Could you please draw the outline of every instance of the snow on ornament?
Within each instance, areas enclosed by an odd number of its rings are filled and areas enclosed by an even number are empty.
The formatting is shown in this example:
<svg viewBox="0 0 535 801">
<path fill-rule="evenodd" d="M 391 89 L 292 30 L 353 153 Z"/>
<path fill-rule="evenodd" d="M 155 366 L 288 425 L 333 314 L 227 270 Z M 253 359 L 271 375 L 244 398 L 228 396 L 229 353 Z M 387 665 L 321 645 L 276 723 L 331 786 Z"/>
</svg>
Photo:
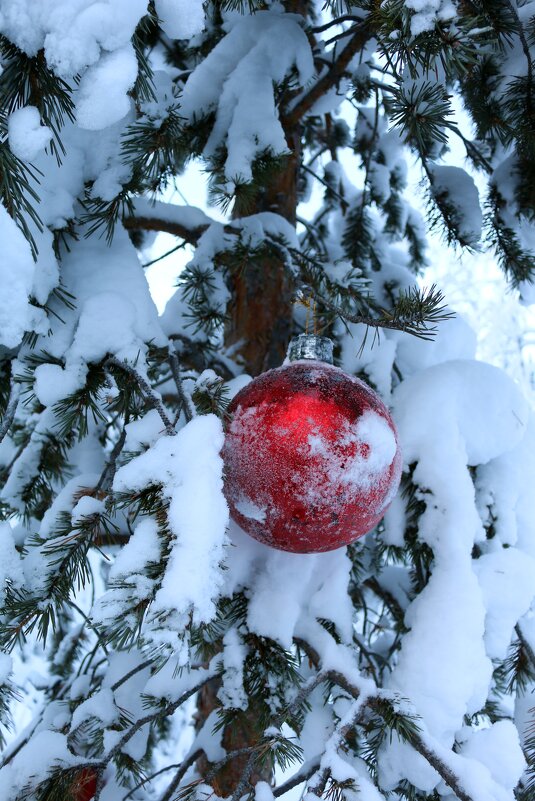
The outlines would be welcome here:
<svg viewBox="0 0 535 801">
<path fill-rule="evenodd" d="M 240 391 L 231 402 L 223 454 L 225 466 L 225 493 L 233 519 L 252 537 L 274 548 L 299 553 L 312 553 L 332 550 L 347 545 L 368 532 L 380 521 L 398 489 L 401 472 L 401 457 L 395 426 L 384 403 L 369 386 L 332 365 L 332 342 L 325 337 L 303 334 L 290 343 L 289 363 L 260 375 Z"/>
</svg>

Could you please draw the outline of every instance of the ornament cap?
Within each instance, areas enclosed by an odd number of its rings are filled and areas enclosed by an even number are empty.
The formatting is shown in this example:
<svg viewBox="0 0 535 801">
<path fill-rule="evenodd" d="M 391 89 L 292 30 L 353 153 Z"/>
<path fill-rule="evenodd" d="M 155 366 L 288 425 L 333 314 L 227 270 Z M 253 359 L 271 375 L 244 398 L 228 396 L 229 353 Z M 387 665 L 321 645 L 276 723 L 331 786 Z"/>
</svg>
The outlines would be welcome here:
<svg viewBox="0 0 535 801">
<path fill-rule="evenodd" d="M 288 349 L 288 360 L 292 362 L 300 360 L 312 360 L 319 361 L 333 365 L 333 343 L 330 338 L 313 334 L 301 334 L 291 340 Z"/>
</svg>

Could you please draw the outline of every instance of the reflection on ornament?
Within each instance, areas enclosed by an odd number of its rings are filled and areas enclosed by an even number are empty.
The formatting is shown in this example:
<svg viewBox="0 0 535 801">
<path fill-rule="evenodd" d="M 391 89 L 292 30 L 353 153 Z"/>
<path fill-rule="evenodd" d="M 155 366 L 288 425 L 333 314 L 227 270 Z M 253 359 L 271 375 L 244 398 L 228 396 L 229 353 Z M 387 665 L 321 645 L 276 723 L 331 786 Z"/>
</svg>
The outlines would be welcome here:
<svg viewBox="0 0 535 801">
<path fill-rule="evenodd" d="M 369 386 L 330 364 L 318 361 L 302 353 L 325 353 L 325 342 L 309 348 L 302 336 L 289 352 L 298 355 L 299 360 L 268 372 L 255 379 L 236 395 L 229 407 L 230 417 L 223 453 L 225 465 L 225 491 L 232 517 L 249 535 L 266 544 L 282 550 L 303 553 L 327 551 L 346 545 L 369 531 L 379 522 L 398 489 L 401 472 L 401 458 L 395 426 L 384 403 Z"/>
</svg>

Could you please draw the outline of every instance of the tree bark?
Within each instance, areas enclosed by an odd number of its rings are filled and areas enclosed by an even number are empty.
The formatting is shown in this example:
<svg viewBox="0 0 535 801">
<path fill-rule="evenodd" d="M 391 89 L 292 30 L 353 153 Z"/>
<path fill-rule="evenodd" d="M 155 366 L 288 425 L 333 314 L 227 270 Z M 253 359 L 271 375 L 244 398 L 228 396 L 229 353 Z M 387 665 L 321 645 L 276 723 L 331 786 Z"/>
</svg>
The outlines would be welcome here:
<svg viewBox="0 0 535 801">
<path fill-rule="evenodd" d="M 283 363 L 292 331 L 292 291 L 290 279 L 282 261 L 274 254 L 247 266 L 233 275 L 231 281 L 231 301 L 228 309 L 229 319 L 225 334 L 225 344 L 241 357 L 246 372 L 254 376 Z M 290 153 L 282 169 L 259 195 L 251 214 L 267 211 L 279 214 L 295 227 L 297 204 L 297 184 L 301 154 L 301 121 L 294 121 L 284 129 Z M 246 748 L 255 743 L 258 718 L 254 708 L 250 707 L 224 729 L 221 742 L 227 751 Z M 245 755 L 236 758 L 222 768 L 212 783 L 217 794 L 223 797 L 232 795 L 242 776 L 249 757 Z M 221 681 L 215 678 L 205 686 L 199 695 L 197 714 L 197 728 L 201 727 L 211 713 L 219 704 L 217 696 Z M 272 766 L 268 761 L 253 771 L 249 781 L 253 785 L 262 780 L 270 782 L 272 775 Z M 306 13 L 307 0 L 285 0 L 286 11 L 293 13 Z M 210 769 L 210 763 L 203 756 L 197 764 L 200 775 L 206 776 Z"/>
<path fill-rule="evenodd" d="M 245 371 L 254 376 L 268 369 L 278 366 L 283 362 L 292 332 L 292 289 L 289 275 L 280 258 L 274 254 L 252 263 L 233 275 L 231 281 L 232 299 L 228 310 L 229 316 L 225 339 L 227 347 L 233 347 L 233 351 L 241 357 Z M 280 215 L 295 226 L 297 202 L 297 182 L 301 152 L 301 127 L 298 123 L 285 132 L 290 153 L 284 167 L 260 195 L 252 213 L 269 211 Z"/>
</svg>

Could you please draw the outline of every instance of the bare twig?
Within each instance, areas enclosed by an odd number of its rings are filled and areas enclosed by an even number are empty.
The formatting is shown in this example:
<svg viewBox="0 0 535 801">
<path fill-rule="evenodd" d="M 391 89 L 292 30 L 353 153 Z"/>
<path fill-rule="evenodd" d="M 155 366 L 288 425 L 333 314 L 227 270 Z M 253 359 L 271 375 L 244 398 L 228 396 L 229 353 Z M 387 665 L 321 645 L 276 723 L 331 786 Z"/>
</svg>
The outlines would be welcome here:
<svg viewBox="0 0 535 801">
<path fill-rule="evenodd" d="M 169 360 L 172 374 L 180 401 L 185 415 L 188 422 L 196 415 L 196 411 L 192 401 L 183 384 L 183 380 L 181 372 L 180 364 L 175 344 L 172 340 L 169 347 Z"/>
<path fill-rule="evenodd" d="M 95 495 L 101 491 L 108 492 L 112 485 L 116 470 L 116 466 L 117 460 L 124 446 L 126 439 L 126 428 L 123 427 L 118 439 L 110 453 L 109 458 L 99 479 L 94 491 Z"/>
<path fill-rule="evenodd" d="M 124 675 L 113 684 L 110 689 L 114 692 L 123 684 L 139 672 L 140 672 L 146 668 L 151 666 L 154 664 L 154 660 L 148 659 L 141 663 Z"/>
<path fill-rule="evenodd" d="M 127 801 L 135 792 L 146 784 L 151 781 L 158 776 L 164 773 L 169 771 L 180 767 L 180 763 L 174 763 L 164 767 L 144 778 L 136 785 L 124 795 L 122 801 Z"/>
<path fill-rule="evenodd" d="M 171 255 L 177 251 L 184 248 L 186 241 L 185 241 L 175 246 L 161 255 L 149 261 L 144 263 L 141 265 L 143 268 L 147 268 L 164 259 Z"/>
<path fill-rule="evenodd" d="M 190 768 L 201 755 L 204 751 L 201 749 L 197 749 L 184 759 L 167 788 L 160 801 L 171 801 L 172 798 L 182 779 Z"/>
<path fill-rule="evenodd" d="M 0 424 L 0 443 L 5 438 L 13 422 L 17 409 L 20 391 L 20 385 L 12 381 L 10 391 L 10 395 L 5 413 Z"/>
<path fill-rule="evenodd" d="M 164 232 L 181 238 L 186 242 L 195 245 L 198 241 L 203 232 L 207 229 L 208 225 L 206 225 L 189 228 L 179 222 L 160 218 L 156 216 L 152 217 L 146 216 L 131 216 L 123 218 L 123 225 L 128 230 L 146 230 Z"/>
<path fill-rule="evenodd" d="M 357 16 L 349 14 L 345 14 L 338 17 L 322 25 L 312 27 L 310 30 L 314 33 L 320 33 L 327 30 L 331 27 L 341 24 L 345 22 L 362 22 L 362 17 Z"/>
<path fill-rule="evenodd" d="M 278 787 L 273 790 L 274 797 L 280 797 L 303 782 L 311 778 L 318 770 L 320 766 L 319 760 L 310 763 L 306 763 L 289 779 Z"/>
<path fill-rule="evenodd" d="M 164 408 L 160 397 L 155 393 L 150 385 L 143 376 L 142 376 L 129 364 L 121 361 L 115 357 L 111 357 L 107 359 L 106 364 L 117 368 L 125 372 L 135 379 L 146 400 L 150 401 L 159 414 L 168 435 L 176 435 L 176 431 Z"/>
</svg>

